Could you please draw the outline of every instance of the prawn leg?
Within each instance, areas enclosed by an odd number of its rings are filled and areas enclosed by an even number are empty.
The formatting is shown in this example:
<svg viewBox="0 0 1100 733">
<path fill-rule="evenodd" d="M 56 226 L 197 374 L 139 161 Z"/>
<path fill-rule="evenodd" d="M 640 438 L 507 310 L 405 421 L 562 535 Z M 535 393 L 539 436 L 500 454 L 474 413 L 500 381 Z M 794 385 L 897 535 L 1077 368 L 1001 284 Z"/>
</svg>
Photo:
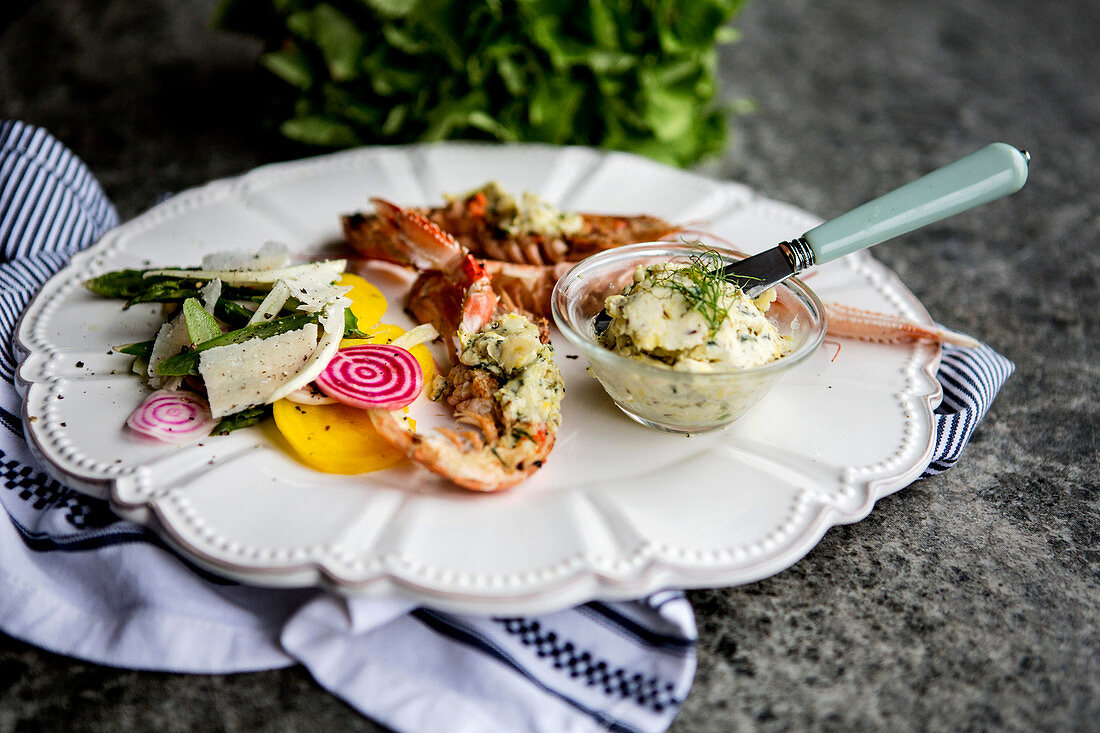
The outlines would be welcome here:
<svg viewBox="0 0 1100 733">
<path fill-rule="evenodd" d="M 917 340 L 947 343 L 967 347 L 975 347 L 979 345 L 978 341 L 964 334 L 935 326 L 928 326 L 903 319 L 897 316 L 875 312 L 835 303 L 827 303 L 825 309 L 828 326 L 827 333 L 833 336 L 888 343 Z"/>
</svg>

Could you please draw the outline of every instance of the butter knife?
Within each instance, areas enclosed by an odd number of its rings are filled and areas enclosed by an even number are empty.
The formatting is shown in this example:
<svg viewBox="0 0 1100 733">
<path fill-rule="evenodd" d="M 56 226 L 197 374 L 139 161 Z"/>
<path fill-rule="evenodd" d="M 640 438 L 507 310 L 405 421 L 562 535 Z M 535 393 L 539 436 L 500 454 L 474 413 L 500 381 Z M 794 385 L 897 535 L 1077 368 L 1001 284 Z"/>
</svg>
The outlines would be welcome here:
<svg viewBox="0 0 1100 733">
<path fill-rule="evenodd" d="M 1018 191 L 1026 182 L 1030 157 L 1028 153 L 1005 143 L 993 143 L 981 149 L 808 231 L 799 237 L 724 267 L 722 277 L 738 286 L 751 298 L 790 277 L 818 264 L 822 264 L 920 228 Z M 612 319 L 604 310 L 595 317 L 594 326 L 597 335 L 605 330 Z"/>
</svg>

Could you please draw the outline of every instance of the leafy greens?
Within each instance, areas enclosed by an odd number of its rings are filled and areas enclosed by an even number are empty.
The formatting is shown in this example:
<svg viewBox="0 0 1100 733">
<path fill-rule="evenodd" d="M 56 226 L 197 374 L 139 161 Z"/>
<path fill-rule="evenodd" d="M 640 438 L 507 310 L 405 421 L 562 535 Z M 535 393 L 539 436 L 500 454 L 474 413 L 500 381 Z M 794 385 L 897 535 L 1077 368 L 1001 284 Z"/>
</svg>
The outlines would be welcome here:
<svg viewBox="0 0 1100 733">
<path fill-rule="evenodd" d="M 327 0 L 224 0 L 214 20 L 217 26 L 258 36 L 268 43 L 260 64 L 279 79 L 286 95 L 281 134 L 304 143 L 332 147 L 456 138 L 594 145 L 640 153 L 671 164 L 688 165 L 724 149 L 728 109 L 716 104 L 716 45 L 736 39 L 736 31 L 726 25 L 745 0 Z"/>
</svg>

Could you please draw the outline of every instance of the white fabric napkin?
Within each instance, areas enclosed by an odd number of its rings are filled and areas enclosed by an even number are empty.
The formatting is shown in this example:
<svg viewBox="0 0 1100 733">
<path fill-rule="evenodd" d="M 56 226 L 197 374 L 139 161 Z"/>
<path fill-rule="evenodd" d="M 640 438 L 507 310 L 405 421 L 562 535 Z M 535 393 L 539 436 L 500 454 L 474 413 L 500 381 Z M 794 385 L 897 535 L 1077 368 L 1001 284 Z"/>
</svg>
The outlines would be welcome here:
<svg viewBox="0 0 1100 733">
<path fill-rule="evenodd" d="M 137 669 L 200 673 L 248 671 L 303 664 L 320 684 L 369 717 L 400 731 L 665 731 L 690 690 L 695 668 L 695 617 L 681 591 L 666 591 L 636 602 L 594 602 L 552 614 L 511 618 L 458 616 L 386 600 L 346 599 L 321 591 L 254 588 L 223 580 L 195 567 L 169 550 L 150 530 L 116 518 L 104 502 L 81 495 L 45 475 L 29 453 L 23 436 L 20 401 L 13 387 L 15 365 L 11 342 L 16 320 L 38 288 L 77 251 L 90 245 L 118 222 L 116 212 L 82 162 L 45 131 L 21 123 L 0 121 L 0 497 L 10 522 L 0 521 L 0 631 L 44 649 L 98 663 Z M 985 346 L 979 349 L 945 349 L 940 375 L 946 394 L 940 410 L 936 456 L 925 476 L 951 467 L 1013 365 Z"/>
</svg>

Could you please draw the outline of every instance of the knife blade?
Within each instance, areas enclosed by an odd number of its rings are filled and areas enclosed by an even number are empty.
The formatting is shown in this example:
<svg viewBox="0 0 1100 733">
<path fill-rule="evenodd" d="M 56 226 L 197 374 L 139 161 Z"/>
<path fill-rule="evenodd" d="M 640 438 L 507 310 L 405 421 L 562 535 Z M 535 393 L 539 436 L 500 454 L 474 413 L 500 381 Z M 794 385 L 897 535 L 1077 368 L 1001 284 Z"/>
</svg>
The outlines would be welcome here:
<svg viewBox="0 0 1100 733">
<path fill-rule="evenodd" d="M 812 249 L 804 239 L 800 238 L 789 242 L 784 242 L 772 248 L 724 267 L 722 273 L 725 279 L 738 287 L 751 298 L 755 298 L 763 292 L 815 264 L 815 257 Z"/>
</svg>

